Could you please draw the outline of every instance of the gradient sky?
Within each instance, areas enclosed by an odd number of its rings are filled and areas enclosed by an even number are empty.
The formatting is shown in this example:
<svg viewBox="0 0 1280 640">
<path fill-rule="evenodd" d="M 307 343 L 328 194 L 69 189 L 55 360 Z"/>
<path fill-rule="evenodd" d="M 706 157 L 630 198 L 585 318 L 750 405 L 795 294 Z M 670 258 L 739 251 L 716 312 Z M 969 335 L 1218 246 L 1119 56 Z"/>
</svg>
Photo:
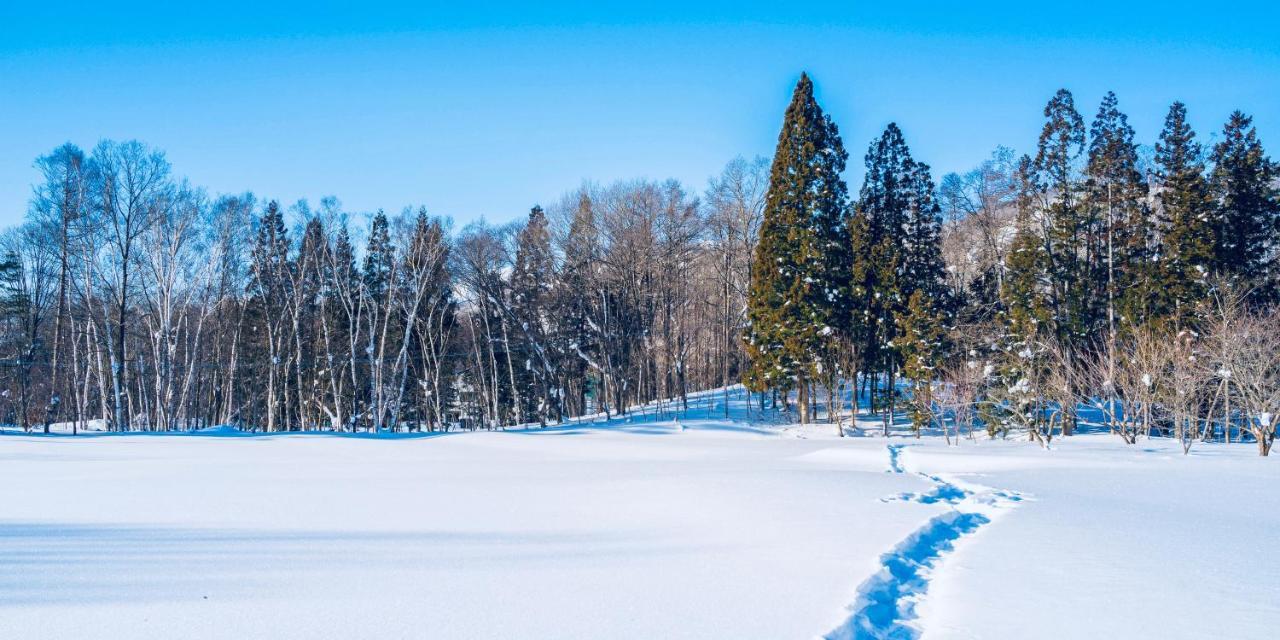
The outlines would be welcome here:
<svg viewBox="0 0 1280 640">
<path fill-rule="evenodd" d="M 523 215 L 531 204 L 551 202 L 585 180 L 676 177 L 697 191 L 734 155 L 770 154 L 792 86 L 802 69 L 814 76 L 819 100 L 840 125 L 850 156 L 852 190 L 860 184 L 862 156 L 871 138 L 890 120 L 900 123 L 916 157 L 932 164 L 936 175 L 973 166 L 1000 143 L 1025 151 L 1035 143 L 1044 104 L 1059 86 L 1071 89 L 1088 121 L 1106 89 L 1115 90 L 1144 144 L 1153 142 L 1170 101 L 1182 99 L 1201 138 L 1207 139 L 1236 107 L 1250 113 L 1273 156 L 1280 153 L 1280 11 L 1269 2 L 805 2 L 644 2 L 617 9 L 598 3 L 472 3 L 282 2 L 226 0 L 193 8 L 174 2 L 15 2 L 0 7 L 0 225 L 20 221 L 37 176 L 32 161 L 67 140 L 88 148 L 101 138 L 138 139 L 167 152 L 176 172 L 215 194 L 248 190 L 286 203 L 336 194 L 349 211 L 394 210 L 415 203 L 464 223 L 482 216 L 500 223 Z"/>
</svg>

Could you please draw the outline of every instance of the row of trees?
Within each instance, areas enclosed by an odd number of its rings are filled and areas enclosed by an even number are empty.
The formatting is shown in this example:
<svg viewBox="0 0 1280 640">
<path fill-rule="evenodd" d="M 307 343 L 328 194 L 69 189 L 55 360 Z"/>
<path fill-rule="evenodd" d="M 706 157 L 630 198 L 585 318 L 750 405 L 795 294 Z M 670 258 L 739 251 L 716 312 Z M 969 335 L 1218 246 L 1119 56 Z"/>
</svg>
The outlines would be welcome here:
<svg viewBox="0 0 1280 640">
<path fill-rule="evenodd" d="M 1280 271 L 1274 239 L 1280 231 L 1278 167 L 1266 156 L 1248 115 L 1233 113 L 1209 153 L 1195 140 L 1182 103 L 1172 105 L 1153 155 L 1143 154 L 1114 94 L 1107 94 L 1088 130 L 1065 89 L 1050 100 L 1035 154 L 1018 157 L 1003 147 L 973 172 L 948 175 L 936 191 L 927 166 L 913 160 L 898 128 L 891 124 L 866 153 L 866 179 L 857 199 L 850 199 L 841 177 L 846 156 L 836 127 L 815 102 L 811 80 L 802 76 L 788 109 L 774 162 L 752 281 L 747 348 L 752 363 L 743 379 L 752 390 L 781 392 L 782 401 L 795 389 L 801 422 L 810 420 L 813 388 L 825 388 L 838 428 L 846 398 L 867 398 L 889 423 L 896 400 L 908 404 L 917 432 L 927 425 L 981 424 L 994 434 L 1020 427 L 1042 442 L 1075 430 L 1082 408 L 1096 407 L 1109 427 L 1132 441 L 1137 415 L 1144 434 L 1156 430 L 1204 438 L 1251 434 L 1265 455 L 1275 434 L 1274 420 L 1280 395 L 1280 364 L 1261 335 L 1275 325 Z M 1144 348 L 1159 349 L 1166 361 L 1139 358 Z M 1145 385 L 1143 395 L 1120 381 L 1126 376 Z"/>
<path fill-rule="evenodd" d="M 1141 414 L 1141 432 L 1196 433 L 1198 438 L 1274 438 L 1273 409 L 1257 390 L 1280 389 L 1280 375 L 1259 340 L 1280 294 L 1277 174 L 1247 116 L 1236 112 L 1211 150 L 1197 143 L 1181 103 L 1174 103 L 1153 154 L 1139 147 L 1115 96 L 1108 93 L 1088 130 L 1068 91 L 1050 100 L 1036 152 L 1021 157 L 1003 148 L 971 173 L 946 175 L 936 189 L 928 166 L 913 158 L 900 129 L 892 123 L 868 147 L 862 188 L 852 196 L 843 179 L 848 158 L 838 128 L 815 100 L 812 81 L 803 75 L 795 89 L 772 162 L 735 160 L 697 198 L 675 181 L 587 185 L 507 226 L 474 223 L 458 231 L 421 208 L 353 217 L 333 198 L 285 207 L 244 194 L 213 198 L 173 174 L 163 155 L 136 142 L 103 142 L 88 153 L 68 144 L 37 160 L 41 172 L 26 223 L 5 233 L 0 268 L 0 406 L 5 421 L 31 427 L 104 425 L 112 429 L 186 429 L 225 424 L 264 429 L 427 430 L 559 421 L 600 411 L 614 413 L 740 380 L 786 408 L 794 391 L 800 421 L 812 421 L 820 390 L 842 435 L 845 411 L 878 410 L 888 431 L 897 409 L 906 408 L 917 431 L 932 425 L 981 425 L 995 435 L 1022 428 L 1041 441 L 1074 431 L 1083 411 L 1093 411 L 1122 436 Z M 1139 359 L 1142 345 L 1163 345 L 1187 361 Z M 1121 380 L 1145 380 L 1145 397 Z"/>
<path fill-rule="evenodd" d="M 304 201 L 287 208 L 246 194 L 212 197 L 175 176 L 163 155 L 136 142 L 105 142 L 87 153 L 69 144 L 36 161 L 44 180 L 37 185 L 26 223 L 4 234 L 0 279 L 3 419 L 29 429 L 61 424 L 74 431 L 91 424 L 112 429 L 190 429 L 227 424 L 270 431 L 315 429 L 428 430 L 555 421 L 594 412 L 623 413 L 630 406 L 731 382 L 744 364 L 737 336 L 743 322 L 749 265 L 763 205 L 765 161 L 734 160 L 699 199 L 673 181 L 586 185 L 546 211 L 535 206 L 524 223 L 496 227 L 480 222 L 454 232 L 447 221 L 413 208 L 396 215 L 351 216 L 331 197 L 314 210 Z"/>
</svg>

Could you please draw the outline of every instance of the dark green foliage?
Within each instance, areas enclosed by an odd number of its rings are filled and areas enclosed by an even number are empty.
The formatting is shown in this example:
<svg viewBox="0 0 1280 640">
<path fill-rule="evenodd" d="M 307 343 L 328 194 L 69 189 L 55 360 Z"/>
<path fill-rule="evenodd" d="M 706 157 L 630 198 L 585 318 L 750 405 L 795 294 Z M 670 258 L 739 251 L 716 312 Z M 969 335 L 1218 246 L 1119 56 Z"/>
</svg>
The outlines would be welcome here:
<svg viewBox="0 0 1280 640">
<path fill-rule="evenodd" d="M 929 324 L 945 328 L 951 324 L 956 299 L 945 283 L 945 267 L 941 254 L 941 212 L 928 166 L 913 159 L 899 127 L 891 123 L 870 146 L 866 156 L 866 177 L 851 227 L 851 246 L 853 250 L 852 289 L 856 302 L 850 323 L 866 373 L 886 374 L 881 399 L 877 397 L 877 385 L 872 388 L 872 404 L 892 407 L 896 373 L 910 350 L 914 355 L 922 355 L 923 343 L 905 348 L 899 337 L 911 312 L 909 302 L 918 292 L 923 304 L 915 311 L 930 314 Z M 926 320 L 918 316 L 910 321 L 916 327 Z"/>
<path fill-rule="evenodd" d="M 273 200 L 269 202 L 259 221 L 256 242 L 252 251 L 251 266 L 254 275 L 250 285 L 251 291 L 270 305 L 283 305 L 283 295 L 287 291 L 290 267 L 288 256 L 290 245 L 282 214 L 277 202 Z"/>
<path fill-rule="evenodd" d="M 23 270 L 21 261 L 18 255 L 12 251 L 7 251 L 0 263 L 0 319 L 7 323 L 15 321 L 20 325 L 30 306 L 30 299 L 23 281 Z"/>
<path fill-rule="evenodd" d="M 896 124 L 890 124 L 871 145 L 866 155 L 866 178 L 861 190 L 852 233 L 854 287 L 863 316 L 860 326 L 864 357 L 879 371 L 887 370 L 898 362 L 898 355 L 892 347 L 897 331 L 895 318 L 905 313 L 908 300 L 918 289 L 933 297 L 945 296 L 943 284 L 944 269 L 938 245 L 940 233 L 940 209 L 934 200 L 932 183 L 927 166 L 913 160 L 900 130 Z"/>
<path fill-rule="evenodd" d="M 829 358 L 835 340 L 845 329 L 848 304 L 848 278 L 852 265 L 849 254 L 846 188 L 841 176 L 847 158 L 836 125 L 822 111 L 813 96 L 813 86 L 807 75 L 802 75 L 787 110 L 773 163 L 760 240 L 754 256 L 748 313 L 750 323 L 744 344 L 752 362 L 743 381 L 755 391 L 770 388 L 788 389 L 815 379 L 821 363 Z"/>
<path fill-rule="evenodd" d="M 1085 197 L 1090 219 L 1095 221 L 1096 259 L 1090 261 L 1090 277 L 1102 287 L 1108 332 L 1128 331 L 1146 324 L 1150 315 L 1156 271 L 1153 267 L 1151 241 L 1154 231 L 1150 208 L 1146 205 L 1147 184 L 1139 168 L 1138 152 L 1133 130 L 1125 114 L 1119 111 L 1116 96 L 1108 91 L 1091 126 L 1087 165 L 1085 171 Z"/>
<path fill-rule="evenodd" d="M 1055 332 L 1070 344 L 1081 343 L 1091 339 L 1101 320 L 1099 285 L 1093 275 L 1099 252 L 1093 219 L 1088 209 L 1082 205 L 1076 163 L 1084 149 L 1085 129 L 1082 118 L 1076 110 L 1071 93 L 1063 89 L 1058 91 L 1044 109 L 1045 121 L 1033 163 L 1036 173 L 1037 199 L 1045 219 L 1045 268 L 1049 286 L 1051 318 Z"/>
<path fill-rule="evenodd" d="M 373 219 L 365 254 L 362 274 L 366 295 L 372 304 L 377 305 L 382 303 L 392 282 L 395 261 L 394 250 L 390 243 L 388 218 L 380 209 Z"/>
<path fill-rule="evenodd" d="M 1170 108 L 1156 151 L 1157 178 L 1159 182 L 1157 197 L 1160 207 L 1159 221 L 1163 231 L 1160 261 L 1161 270 L 1158 290 L 1166 319 L 1178 327 L 1185 326 L 1206 302 L 1209 295 L 1211 270 L 1214 264 L 1216 240 L 1213 208 L 1204 171 L 1201 147 L 1186 120 L 1186 107 L 1180 102 L 1175 102 Z"/>
<path fill-rule="evenodd" d="M 557 392 L 560 402 L 568 411 L 579 414 L 585 411 L 589 387 L 587 362 L 595 360 L 599 352 L 599 337 L 593 327 L 593 316 L 596 300 L 592 284 L 600 251 L 592 203 L 588 194 L 583 190 L 574 209 L 567 238 L 564 244 L 562 265 L 553 294 L 552 306 L 557 322 L 551 341 L 558 374 L 561 382 Z"/>
<path fill-rule="evenodd" d="M 1252 125 L 1252 118 L 1236 110 L 1225 125 L 1221 141 L 1214 146 L 1212 157 L 1213 165 L 1210 187 L 1218 208 L 1216 219 L 1218 225 L 1216 260 L 1220 272 L 1241 282 L 1252 289 L 1251 299 L 1256 302 L 1273 302 L 1276 297 L 1276 260 L 1272 240 L 1280 229 L 1280 194 L 1275 183 L 1280 170 L 1266 155 Z"/>
<path fill-rule="evenodd" d="M 947 327 L 944 322 L 946 315 L 945 309 L 940 308 L 941 298 L 929 294 L 923 289 L 917 289 L 910 296 L 905 313 L 896 317 L 898 337 L 895 343 L 902 360 L 902 372 L 904 377 L 912 383 L 912 423 L 917 434 L 931 422 L 933 414 L 932 384 L 937 378 L 939 367 L 947 355 Z"/>
<path fill-rule="evenodd" d="M 530 212 L 527 223 L 519 233 L 517 239 L 515 263 L 510 280 L 512 314 L 518 331 L 515 368 L 524 415 L 537 416 L 544 422 L 552 408 L 552 375 L 554 371 L 547 352 L 547 339 L 552 290 L 555 272 L 548 221 L 541 207 L 535 206 Z"/>
<path fill-rule="evenodd" d="M 1049 271 L 1051 263 L 1048 254 L 1042 225 L 1037 219 L 1037 185 L 1034 179 L 1033 160 L 1024 155 L 1019 162 L 1017 177 L 1019 185 L 1018 208 L 1015 236 L 1006 259 L 1005 289 L 1003 293 L 1006 318 L 1010 333 L 1015 340 L 1021 341 L 1037 334 L 1041 327 L 1049 325 L 1052 318 L 1052 303 Z"/>
</svg>

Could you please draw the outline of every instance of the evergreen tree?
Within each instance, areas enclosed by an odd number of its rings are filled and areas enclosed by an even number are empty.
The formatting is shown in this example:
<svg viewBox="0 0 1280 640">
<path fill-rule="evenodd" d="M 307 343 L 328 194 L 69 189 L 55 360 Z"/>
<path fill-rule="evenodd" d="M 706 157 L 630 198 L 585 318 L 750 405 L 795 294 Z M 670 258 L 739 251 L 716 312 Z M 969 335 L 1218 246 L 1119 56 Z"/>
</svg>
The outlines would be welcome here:
<svg viewBox="0 0 1280 640">
<path fill-rule="evenodd" d="M 276 201 L 270 201 L 259 222 L 256 242 L 251 255 L 254 277 L 251 286 L 252 290 L 269 305 L 282 305 L 285 297 L 289 272 L 291 267 L 288 258 L 290 244 L 282 213 Z"/>
<path fill-rule="evenodd" d="M 0 262 L 0 337 L 3 341 L 0 345 L 0 355 L 12 365 L 12 369 L 18 388 L 17 422 L 25 432 L 31 428 L 30 408 L 33 382 L 31 373 L 39 342 L 32 330 L 31 306 L 32 302 L 25 283 L 23 263 L 16 251 L 8 250 Z"/>
<path fill-rule="evenodd" d="M 585 189 L 579 196 L 564 244 L 562 265 L 555 284 L 553 305 L 556 322 L 554 333 L 555 366 L 560 382 L 555 392 L 558 399 L 572 413 L 579 415 L 587 410 L 586 400 L 592 383 L 588 379 L 588 363 L 597 359 L 599 337 L 592 319 L 595 305 L 595 272 L 599 249 L 592 201 Z"/>
<path fill-rule="evenodd" d="M 295 274 L 294 280 L 293 313 L 296 318 L 294 340 L 295 345 L 294 378 L 302 410 L 317 410 L 322 404 L 322 400 L 315 394 L 323 394 L 327 386 L 327 377 L 333 371 L 323 365 L 318 349 L 321 345 L 321 324 L 323 320 L 320 314 L 329 244 L 323 223 L 319 217 L 311 217 L 305 226 L 293 270 Z M 318 416 L 302 416 L 304 424 L 318 424 Z"/>
<path fill-rule="evenodd" d="M 1085 197 L 1093 219 L 1099 221 L 1101 253 L 1089 265 L 1094 281 L 1104 284 L 1107 333 L 1113 338 L 1120 329 L 1132 329 L 1146 324 L 1153 293 L 1154 273 L 1149 242 L 1153 229 L 1149 208 L 1146 204 L 1147 184 L 1138 166 L 1138 152 L 1132 127 L 1128 124 L 1126 115 L 1119 110 L 1115 94 L 1108 91 L 1091 126 L 1086 175 Z"/>
<path fill-rule="evenodd" d="M 373 219 L 364 259 L 362 277 L 366 297 L 374 305 L 381 305 L 387 298 L 387 292 L 392 283 L 395 257 L 389 234 L 389 221 L 380 209 Z"/>
<path fill-rule="evenodd" d="M 856 324 L 861 353 L 869 373 L 886 373 L 883 403 L 892 406 L 895 375 L 903 354 L 897 346 L 900 319 L 908 313 L 908 301 L 918 290 L 926 299 L 929 309 L 940 316 L 937 321 L 946 325 L 953 303 L 945 284 L 945 269 L 940 249 L 941 210 L 936 201 L 928 166 L 913 160 L 898 125 L 891 123 L 871 145 L 866 155 L 867 172 L 852 226 L 852 286 L 862 313 Z M 890 418 L 886 413 L 886 430 Z"/>
<path fill-rule="evenodd" d="M 946 281 L 946 267 L 941 250 L 942 220 L 941 209 L 935 198 L 935 187 L 927 164 L 913 161 L 909 184 L 909 205 L 906 218 L 906 224 L 900 241 L 903 255 L 903 276 L 900 284 L 901 292 L 908 299 L 918 291 L 923 292 L 931 308 L 944 315 L 948 314 L 955 308 Z M 940 317 L 940 321 L 950 318 Z"/>
<path fill-rule="evenodd" d="M 391 244 L 388 219 L 380 209 L 373 218 L 364 258 L 362 273 L 362 297 L 365 320 L 365 337 L 364 358 L 368 364 L 367 386 L 365 400 L 365 416 L 367 427 L 371 429 L 382 429 L 389 418 L 389 408 L 382 403 L 390 381 L 386 379 L 383 358 L 387 345 L 395 343 L 391 294 L 394 283 L 395 267 L 394 249 Z"/>
<path fill-rule="evenodd" d="M 276 201 L 271 201 L 259 220 L 256 241 L 251 252 L 251 277 L 248 289 L 252 297 L 247 311 L 250 322 L 248 360 L 258 363 L 264 370 L 267 384 L 264 396 L 265 421 L 255 422 L 270 431 L 285 428 L 283 397 L 286 380 L 282 361 L 286 350 L 285 337 L 287 310 L 286 303 L 290 296 L 291 271 L 293 267 L 288 257 L 290 245 L 282 213 Z"/>
<path fill-rule="evenodd" d="M 1214 146 L 1212 157 L 1211 189 L 1218 208 L 1216 221 L 1218 225 L 1216 259 L 1219 270 L 1253 288 L 1252 299 L 1258 302 L 1270 302 L 1276 298 L 1276 258 L 1272 239 L 1280 228 L 1280 191 L 1275 187 L 1280 168 L 1266 156 L 1249 116 L 1237 111 L 1232 113 L 1224 128 L 1222 140 Z"/>
<path fill-rule="evenodd" d="M 836 338 L 844 331 L 851 260 L 849 255 L 846 188 L 841 176 L 847 158 L 836 126 L 814 100 L 812 81 L 802 73 L 787 110 L 773 162 L 763 221 L 753 264 L 748 313 L 750 324 L 744 344 L 752 362 L 743 380 L 752 390 L 797 388 L 801 422 L 809 420 L 808 392 L 810 383 L 823 373 L 829 373 Z"/>
<path fill-rule="evenodd" d="M 904 377 L 911 382 L 912 390 L 911 404 L 913 429 L 918 437 L 932 419 L 933 413 L 932 383 L 936 380 L 938 368 L 946 356 L 946 340 L 945 311 L 939 307 L 940 298 L 929 294 L 923 289 L 917 289 L 910 296 L 905 313 L 897 317 L 897 328 L 899 336 L 896 343 L 902 359 L 902 372 Z"/>
<path fill-rule="evenodd" d="M 1202 150 L 1186 120 L 1186 109 L 1184 103 L 1176 102 L 1170 108 L 1156 151 L 1157 178 L 1159 182 L 1158 199 L 1161 208 L 1159 221 L 1163 231 L 1160 261 L 1161 272 L 1159 289 L 1167 318 L 1177 327 L 1185 326 L 1208 298 L 1211 270 L 1214 262 L 1216 241 L 1213 220 L 1213 212 L 1201 156 Z"/>
<path fill-rule="evenodd" d="M 450 249 L 443 224 L 437 219 L 431 219 L 423 206 L 416 214 L 412 237 L 404 258 L 403 279 L 406 299 L 418 298 L 418 303 L 407 310 L 406 327 L 411 332 L 409 344 L 412 350 L 408 369 L 413 373 L 417 388 L 415 410 L 419 431 L 424 421 L 432 431 L 444 423 L 446 407 L 450 405 L 452 386 L 448 382 L 452 373 L 452 358 L 447 356 L 455 322 L 456 304 L 453 297 L 452 282 L 447 266 L 450 254 Z"/>
<path fill-rule="evenodd" d="M 992 399 L 986 419 L 989 433 L 1007 430 L 1011 423 L 1028 424 L 1033 418 L 1034 390 L 1028 386 L 1039 363 L 1040 341 L 1044 335 L 1055 333 L 1050 256 L 1047 247 L 1047 222 L 1040 207 L 1043 188 L 1036 180 L 1035 160 L 1025 155 L 1020 159 L 1015 176 L 1017 187 L 1017 213 L 1015 234 L 1006 258 L 1003 296 L 1006 332 L 1000 348 L 1004 355 L 999 360 L 999 383 L 991 386 Z"/>
<path fill-rule="evenodd" d="M 339 388 L 347 391 L 343 409 L 344 424 L 340 428 L 355 430 L 360 404 L 360 394 L 355 392 L 360 388 L 358 380 L 364 367 L 360 366 L 362 361 L 357 355 L 360 326 L 360 276 L 356 260 L 355 251 L 347 224 L 338 225 L 331 258 L 326 269 L 325 305 L 331 324 L 331 335 L 329 343 L 332 357 L 340 364 L 342 370 L 332 374 L 341 377 Z"/>
<path fill-rule="evenodd" d="M 1024 155 L 1019 162 L 1016 178 L 1019 186 L 1015 235 L 1006 258 L 1004 300 L 1009 335 L 1015 345 L 1036 336 L 1053 318 L 1050 294 L 1049 259 L 1044 238 L 1043 223 L 1037 219 L 1037 194 L 1040 188 L 1035 180 L 1033 159 Z"/>
<path fill-rule="evenodd" d="M 517 351 L 517 380 L 521 387 L 519 395 L 525 405 L 523 411 L 528 415 L 537 415 L 543 424 L 552 408 L 551 388 L 553 372 L 546 349 L 547 326 L 554 273 L 554 266 L 547 218 L 541 207 L 535 206 L 530 212 L 527 223 L 517 236 L 516 257 L 510 281 L 512 301 L 512 313 L 519 330 L 520 347 Z"/>
<path fill-rule="evenodd" d="M 1082 118 L 1075 108 L 1072 93 L 1061 88 L 1044 108 L 1045 123 L 1040 136 L 1034 163 L 1040 192 L 1038 196 L 1046 222 L 1045 252 L 1052 316 L 1055 332 L 1069 344 L 1078 344 L 1091 339 L 1101 317 L 1099 301 L 1100 297 L 1093 267 L 1099 254 L 1093 220 L 1087 208 L 1081 206 L 1076 164 L 1085 146 L 1085 129 Z"/>
</svg>

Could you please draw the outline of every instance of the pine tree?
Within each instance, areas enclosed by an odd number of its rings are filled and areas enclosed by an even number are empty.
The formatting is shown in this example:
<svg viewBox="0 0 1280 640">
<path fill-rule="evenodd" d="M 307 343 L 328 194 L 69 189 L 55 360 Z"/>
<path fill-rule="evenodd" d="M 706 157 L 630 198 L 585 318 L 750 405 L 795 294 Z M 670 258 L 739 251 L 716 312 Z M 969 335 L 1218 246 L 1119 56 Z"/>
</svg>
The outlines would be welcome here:
<svg viewBox="0 0 1280 640">
<path fill-rule="evenodd" d="M 1272 239 L 1280 228 L 1280 192 L 1275 185 L 1280 168 L 1266 156 L 1249 116 L 1237 111 L 1232 113 L 1224 128 L 1222 140 L 1214 146 L 1212 157 L 1211 191 L 1218 208 L 1216 220 L 1218 226 L 1216 258 L 1218 269 L 1224 274 L 1241 281 L 1254 291 L 1249 297 L 1256 302 L 1275 301 L 1277 281 L 1276 258 Z"/>
<path fill-rule="evenodd" d="M 772 167 L 764 217 L 754 259 L 749 294 L 749 326 L 744 344 L 752 362 L 743 380 L 752 390 L 797 388 L 801 422 L 809 421 L 808 386 L 821 374 L 824 361 L 829 368 L 836 337 L 844 330 L 842 314 L 847 313 L 848 279 L 852 265 L 849 255 L 846 188 L 841 175 L 847 158 L 837 128 L 814 99 L 812 81 L 802 73 L 785 116 Z"/>
<path fill-rule="evenodd" d="M 1146 204 L 1147 184 L 1138 166 L 1138 152 L 1133 129 L 1128 123 L 1127 116 L 1118 109 L 1118 101 L 1114 93 L 1108 91 L 1091 126 L 1085 189 L 1085 197 L 1092 219 L 1099 221 L 1101 251 L 1089 265 L 1093 280 L 1104 285 L 1107 334 L 1113 339 L 1121 329 L 1129 330 L 1146 324 L 1153 292 L 1154 273 L 1149 242 L 1153 232 L 1150 209 Z"/>
<path fill-rule="evenodd" d="M 1180 328 L 1188 324 L 1210 294 L 1209 283 L 1215 256 L 1215 238 L 1212 204 L 1201 158 L 1201 147 L 1186 120 L 1186 109 L 1183 103 L 1175 102 L 1171 107 L 1157 145 L 1155 159 L 1159 184 L 1158 199 L 1161 209 L 1159 219 L 1163 232 L 1160 260 L 1161 273 L 1159 290 L 1167 319 Z"/>
</svg>

